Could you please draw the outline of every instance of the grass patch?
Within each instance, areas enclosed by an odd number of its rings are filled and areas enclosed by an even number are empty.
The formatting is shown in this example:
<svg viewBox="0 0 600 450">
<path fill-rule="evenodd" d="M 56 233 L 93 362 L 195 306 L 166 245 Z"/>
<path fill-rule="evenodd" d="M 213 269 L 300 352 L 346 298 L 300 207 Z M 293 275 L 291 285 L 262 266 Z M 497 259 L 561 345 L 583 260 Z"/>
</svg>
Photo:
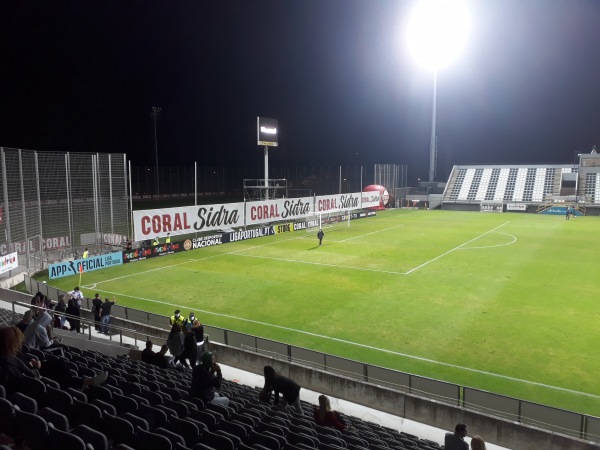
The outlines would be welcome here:
<svg viewBox="0 0 600 450">
<path fill-rule="evenodd" d="M 600 415 L 600 387 L 595 379 L 600 363 L 592 350 L 600 338 L 597 325 L 600 314 L 596 299 L 595 254 L 600 243 L 599 218 L 585 216 L 567 222 L 563 217 L 515 213 L 489 214 L 442 211 L 391 210 L 326 232 L 321 248 L 313 231 L 288 233 L 154 259 L 84 274 L 82 282 L 85 295 L 91 297 L 94 292 L 116 296 L 121 304 L 170 316 L 176 306 L 185 314 L 192 309 L 207 324 L 251 334 L 407 372 L 589 414 Z M 78 284 L 78 276 L 53 280 L 51 284 L 68 291 Z"/>
</svg>

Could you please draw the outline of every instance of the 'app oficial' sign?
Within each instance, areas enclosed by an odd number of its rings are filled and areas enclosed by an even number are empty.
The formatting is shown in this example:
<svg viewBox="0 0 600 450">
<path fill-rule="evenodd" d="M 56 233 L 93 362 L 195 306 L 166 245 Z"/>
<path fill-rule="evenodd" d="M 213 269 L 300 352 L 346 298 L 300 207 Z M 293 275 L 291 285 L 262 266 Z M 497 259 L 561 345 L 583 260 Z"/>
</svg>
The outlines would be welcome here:
<svg viewBox="0 0 600 450">
<path fill-rule="evenodd" d="M 104 268 L 123 264 L 122 252 L 115 252 L 113 253 L 90 257 L 85 259 L 81 259 L 54 264 L 49 265 L 49 278 L 52 279 L 73 275 L 77 275 L 81 272 L 85 273 L 90 271 L 99 270 Z"/>
</svg>

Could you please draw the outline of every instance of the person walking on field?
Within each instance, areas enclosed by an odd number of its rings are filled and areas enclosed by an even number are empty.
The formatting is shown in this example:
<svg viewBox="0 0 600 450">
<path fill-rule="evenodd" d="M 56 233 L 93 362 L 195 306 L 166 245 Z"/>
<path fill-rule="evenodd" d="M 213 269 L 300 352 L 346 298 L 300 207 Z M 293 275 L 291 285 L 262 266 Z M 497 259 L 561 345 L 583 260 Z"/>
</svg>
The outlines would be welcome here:
<svg viewBox="0 0 600 450">
<path fill-rule="evenodd" d="M 322 245 L 322 241 L 325 235 L 321 228 L 317 234 L 317 236 L 319 240 L 319 243 L 320 247 Z"/>
</svg>

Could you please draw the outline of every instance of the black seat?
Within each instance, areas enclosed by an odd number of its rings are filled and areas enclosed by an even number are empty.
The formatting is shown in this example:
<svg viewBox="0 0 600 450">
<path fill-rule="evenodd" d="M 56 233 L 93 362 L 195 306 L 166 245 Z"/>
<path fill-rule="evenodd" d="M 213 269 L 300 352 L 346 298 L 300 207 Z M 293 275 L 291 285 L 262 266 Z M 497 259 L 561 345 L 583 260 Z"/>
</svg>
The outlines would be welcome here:
<svg viewBox="0 0 600 450">
<path fill-rule="evenodd" d="M 210 431 L 205 431 L 203 434 L 201 439 L 203 443 L 220 450 L 235 450 L 234 442 L 227 437 Z"/>
<path fill-rule="evenodd" d="M 274 434 L 269 434 L 269 432 L 263 432 L 251 431 L 249 438 L 251 443 L 256 444 L 262 445 L 268 448 L 275 450 L 282 448 L 282 444 L 279 439 L 276 438 Z M 278 436 L 280 437 L 285 440 L 282 436 Z"/>
<path fill-rule="evenodd" d="M 21 411 L 28 412 L 36 415 L 38 409 L 38 405 L 36 400 L 24 394 L 19 392 L 14 393 L 9 395 L 7 399 L 14 405 L 17 405 Z"/>
<path fill-rule="evenodd" d="M 0 431 L 10 436 L 13 436 L 15 432 L 16 422 L 16 418 L 14 409 L 12 403 L 5 398 L 0 396 Z M 4 388 L 1 384 L 0 387 Z"/>
<path fill-rule="evenodd" d="M 160 434 L 155 433 L 146 431 L 137 426 L 135 439 L 137 448 L 145 449 L 160 450 L 172 450 L 172 445 L 168 438 Z"/>
<path fill-rule="evenodd" d="M 166 413 L 160 409 L 142 404 L 138 405 L 138 415 L 148 421 L 149 426 L 151 430 L 155 428 L 160 427 L 166 428 L 168 422 L 168 418 Z"/>
<path fill-rule="evenodd" d="M 216 418 L 212 415 L 204 411 L 191 411 L 190 417 L 201 422 L 205 424 L 209 430 L 213 431 L 217 429 L 217 422 Z"/>
<path fill-rule="evenodd" d="M 46 450 L 48 443 L 48 425 L 44 418 L 35 414 L 26 411 L 22 411 L 15 406 L 16 430 L 17 434 L 22 437 L 32 450 Z"/>
<path fill-rule="evenodd" d="M 110 414 L 114 415 L 117 415 L 117 411 L 115 407 L 110 403 L 99 399 L 95 399 L 91 401 L 91 404 L 98 406 L 99 409 L 103 411 L 107 410 Z"/>
<path fill-rule="evenodd" d="M 44 418 L 46 422 L 50 423 L 57 429 L 66 432 L 70 430 L 69 421 L 67 416 L 53 409 L 48 407 L 44 407 L 38 411 L 38 415 Z"/>
<path fill-rule="evenodd" d="M 46 396 L 44 404 L 49 407 L 61 413 L 70 418 L 73 411 L 73 399 L 69 393 L 65 391 L 48 386 L 47 387 L 46 392 Z"/>
<path fill-rule="evenodd" d="M 113 391 L 113 397 L 112 402 L 113 406 L 117 409 L 117 413 L 120 415 L 127 412 L 131 413 L 136 414 L 138 410 L 138 404 L 133 398 L 115 393 Z"/>
<path fill-rule="evenodd" d="M 128 445 L 134 438 L 134 426 L 128 420 L 112 415 L 106 411 L 103 411 L 104 423 L 104 428 L 106 436 L 116 444 L 123 444 Z"/>
<path fill-rule="evenodd" d="M 57 429 L 51 424 L 49 424 L 49 446 L 49 450 L 86 450 L 86 445 L 84 441 L 79 437 L 73 434 L 63 431 Z"/>
<path fill-rule="evenodd" d="M 74 428 L 71 432 L 73 434 L 80 437 L 86 444 L 91 444 L 94 450 L 108 450 L 108 440 L 104 434 L 86 425 L 81 424 Z"/>
<path fill-rule="evenodd" d="M 73 399 L 73 409 L 75 413 L 73 414 L 72 421 L 74 425 L 84 424 L 96 429 L 102 421 L 103 416 L 101 411 L 99 407 L 95 405 L 84 402 L 77 399 Z"/>
<path fill-rule="evenodd" d="M 155 429 L 154 428 L 153 432 L 161 435 L 166 437 L 171 443 L 173 447 L 175 444 L 179 444 L 184 447 L 186 446 L 186 442 L 183 437 L 165 428 L 159 427 Z"/>
<path fill-rule="evenodd" d="M 176 417 L 171 417 L 169 423 L 166 428 L 167 429 L 181 436 L 184 440 L 187 446 L 190 447 L 197 443 L 200 437 L 200 430 L 197 425 L 188 420 L 186 420 Z"/>
<path fill-rule="evenodd" d="M 150 431 L 150 429 L 148 421 L 132 413 L 126 412 L 128 413 L 123 413 L 120 417 L 124 419 L 129 421 L 134 427 L 139 427 L 145 430 L 146 431 Z"/>
</svg>

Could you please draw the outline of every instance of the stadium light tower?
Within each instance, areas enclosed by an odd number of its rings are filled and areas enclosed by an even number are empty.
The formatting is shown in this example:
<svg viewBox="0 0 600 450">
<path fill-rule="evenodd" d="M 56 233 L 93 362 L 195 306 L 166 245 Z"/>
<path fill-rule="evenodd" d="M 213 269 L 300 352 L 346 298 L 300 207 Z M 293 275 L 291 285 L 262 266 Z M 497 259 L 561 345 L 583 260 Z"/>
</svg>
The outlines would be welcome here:
<svg viewBox="0 0 600 450">
<path fill-rule="evenodd" d="M 153 106 L 151 109 L 151 115 L 153 119 L 154 129 L 154 142 L 155 146 L 156 168 L 156 191 L 157 195 L 160 195 L 159 184 L 159 173 L 158 158 L 157 135 L 157 119 L 161 111 L 160 107 Z"/>
<path fill-rule="evenodd" d="M 436 154 L 437 76 L 438 70 L 450 63 L 463 49 L 469 33 L 470 21 L 468 9 L 464 0 L 419 0 L 411 16 L 408 27 L 408 43 L 411 54 L 418 64 L 433 72 L 433 94 L 432 125 L 430 147 L 429 181 L 435 181 L 437 155 Z"/>
</svg>

